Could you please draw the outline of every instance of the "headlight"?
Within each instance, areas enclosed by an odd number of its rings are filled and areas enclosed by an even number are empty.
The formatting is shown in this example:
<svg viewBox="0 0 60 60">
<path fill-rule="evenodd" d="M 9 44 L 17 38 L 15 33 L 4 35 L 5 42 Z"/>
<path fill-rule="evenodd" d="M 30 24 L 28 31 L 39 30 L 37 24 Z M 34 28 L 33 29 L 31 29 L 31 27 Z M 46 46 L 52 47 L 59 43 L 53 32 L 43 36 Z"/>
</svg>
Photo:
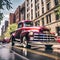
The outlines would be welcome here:
<svg viewBox="0 0 60 60">
<path fill-rule="evenodd" d="M 33 35 L 33 34 L 32 30 L 30 33 L 29 31 L 29 35 Z"/>
</svg>

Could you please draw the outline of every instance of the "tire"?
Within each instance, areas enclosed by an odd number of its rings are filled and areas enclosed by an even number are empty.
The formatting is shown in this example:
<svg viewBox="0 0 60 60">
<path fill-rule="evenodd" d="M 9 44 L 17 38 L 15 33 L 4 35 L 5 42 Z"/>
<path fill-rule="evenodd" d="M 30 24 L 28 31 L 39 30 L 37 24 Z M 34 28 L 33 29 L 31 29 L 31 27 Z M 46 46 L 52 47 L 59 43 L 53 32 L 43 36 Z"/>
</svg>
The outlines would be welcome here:
<svg viewBox="0 0 60 60">
<path fill-rule="evenodd" d="M 28 44 L 25 36 L 23 38 L 23 47 L 25 47 L 26 48 Z"/>
<path fill-rule="evenodd" d="M 51 50 L 52 49 L 52 45 L 45 45 L 46 49 L 45 47 L 46 50 Z"/>
<path fill-rule="evenodd" d="M 16 45 L 14 44 L 16 43 L 12 42 L 12 46 Z"/>
<path fill-rule="evenodd" d="M 13 35 L 11 38 L 12 42 L 12 46 L 16 45 L 15 44 L 14 41 L 15 39 Z"/>
<path fill-rule="evenodd" d="M 30 44 L 29 46 L 26 38 L 24 35 L 23 40 L 23 47 L 26 48 L 31 48 Z"/>
</svg>

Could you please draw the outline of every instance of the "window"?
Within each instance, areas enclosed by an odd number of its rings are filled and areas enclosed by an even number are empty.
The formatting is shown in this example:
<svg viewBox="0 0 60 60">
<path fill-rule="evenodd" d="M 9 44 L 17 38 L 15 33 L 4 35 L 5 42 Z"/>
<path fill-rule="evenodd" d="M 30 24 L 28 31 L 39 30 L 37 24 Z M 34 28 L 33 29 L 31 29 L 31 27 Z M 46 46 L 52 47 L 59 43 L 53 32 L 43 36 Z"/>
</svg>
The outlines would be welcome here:
<svg viewBox="0 0 60 60">
<path fill-rule="evenodd" d="M 47 5 L 47 10 L 50 10 L 50 1 Z"/>
<path fill-rule="evenodd" d="M 39 8 L 39 3 L 37 6 L 38 10 Z"/>
<path fill-rule="evenodd" d="M 37 11 L 37 6 L 35 6 L 35 11 Z"/>
<path fill-rule="evenodd" d="M 44 26 L 44 18 L 42 18 L 42 26 Z"/>
<path fill-rule="evenodd" d="M 29 0 L 27 0 L 27 7 L 29 4 Z"/>
<path fill-rule="evenodd" d="M 40 21 L 39 20 L 35 22 L 35 26 L 40 26 Z"/>
<path fill-rule="evenodd" d="M 37 12 L 35 15 L 37 19 Z"/>
<path fill-rule="evenodd" d="M 33 19 L 33 9 L 31 9 L 31 19 Z"/>
<path fill-rule="evenodd" d="M 57 4 L 58 6 L 58 0 L 54 0 L 56 6 Z"/>
<path fill-rule="evenodd" d="M 40 0 L 35 0 L 35 4 L 36 3 Z"/>
<path fill-rule="evenodd" d="M 44 13 L 44 7 L 42 7 L 42 13 Z"/>
<path fill-rule="evenodd" d="M 59 20 L 59 16 L 60 15 L 56 14 L 56 20 Z"/>
<path fill-rule="evenodd" d="M 32 0 L 31 1 L 32 3 Z"/>
<path fill-rule="evenodd" d="M 31 7 L 33 7 L 33 4 L 31 4 Z"/>
<path fill-rule="evenodd" d="M 38 9 L 39 11 L 39 5 L 38 3 L 35 7 L 36 12 Z"/>
<path fill-rule="evenodd" d="M 38 12 L 38 18 L 39 16 L 39 10 Z"/>
<path fill-rule="evenodd" d="M 43 0 L 41 0 L 42 5 L 43 4 Z"/>
<path fill-rule="evenodd" d="M 50 23 L 51 23 L 51 14 L 49 14 L 46 16 L 47 24 Z"/>
<path fill-rule="evenodd" d="M 30 9 L 30 8 L 29 6 L 27 9 L 27 13 Z"/>
<path fill-rule="evenodd" d="M 51 14 L 49 14 L 49 23 L 51 23 Z"/>
<path fill-rule="evenodd" d="M 46 0 L 46 3 L 50 2 L 50 0 Z"/>
<path fill-rule="evenodd" d="M 27 19 L 30 20 L 30 13 L 27 14 Z"/>
<path fill-rule="evenodd" d="M 55 11 L 56 19 L 57 20 L 59 20 L 59 13 L 58 15 L 59 10 L 57 10 Z"/>
<path fill-rule="evenodd" d="M 48 15 L 47 14 L 46 19 L 47 21 L 46 21 L 48 25 Z"/>
<path fill-rule="evenodd" d="M 24 26 L 27 27 L 33 26 L 33 22 L 32 22 L 28 21 L 30 22 L 26 22 L 25 21 Z"/>
<path fill-rule="evenodd" d="M 19 23 L 18 25 L 18 29 L 19 28 L 23 27 L 23 23 Z"/>
</svg>

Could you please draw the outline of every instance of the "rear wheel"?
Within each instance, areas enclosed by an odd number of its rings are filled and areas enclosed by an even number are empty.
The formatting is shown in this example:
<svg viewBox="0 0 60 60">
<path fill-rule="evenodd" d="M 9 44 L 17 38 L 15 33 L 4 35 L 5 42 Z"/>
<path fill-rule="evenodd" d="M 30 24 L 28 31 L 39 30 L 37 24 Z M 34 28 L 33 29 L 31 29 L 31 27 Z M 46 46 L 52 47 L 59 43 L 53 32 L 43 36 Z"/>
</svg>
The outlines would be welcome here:
<svg viewBox="0 0 60 60">
<path fill-rule="evenodd" d="M 28 44 L 26 37 L 24 35 L 23 40 L 23 47 L 28 48 L 32 47 L 29 45 Z"/>
<path fill-rule="evenodd" d="M 15 39 L 13 35 L 11 38 L 12 42 L 12 46 L 16 45 L 15 44 L 14 41 Z"/>
</svg>

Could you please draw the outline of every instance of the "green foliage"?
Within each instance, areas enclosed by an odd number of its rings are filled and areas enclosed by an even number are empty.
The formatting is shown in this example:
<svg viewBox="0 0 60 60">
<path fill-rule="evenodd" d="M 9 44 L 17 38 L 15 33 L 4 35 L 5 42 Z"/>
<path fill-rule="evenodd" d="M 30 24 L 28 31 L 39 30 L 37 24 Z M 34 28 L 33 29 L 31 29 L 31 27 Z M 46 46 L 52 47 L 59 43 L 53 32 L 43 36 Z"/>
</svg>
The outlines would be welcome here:
<svg viewBox="0 0 60 60">
<path fill-rule="evenodd" d="M 3 18 L 3 13 L 1 13 L 1 10 L 5 8 L 5 6 L 8 10 L 12 8 L 11 4 L 12 6 L 11 0 L 0 0 L 0 23 L 1 25 L 1 21 Z"/>
<path fill-rule="evenodd" d="M 0 0 L 0 9 L 4 9 L 4 5 L 8 10 L 11 8 L 12 8 L 11 5 L 11 3 L 12 5 L 11 0 Z"/>
<path fill-rule="evenodd" d="M 3 18 L 3 13 L 0 13 L 0 23 L 1 25 L 1 21 Z"/>
<path fill-rule="evenodd" d="M 0 0 L 0 9 L 4 9 L 2 7 L 2 4 L 3 0 Z"/>
<path fill-rule="evenodd" d="M 60 15 L 60 5 L 58 9 L 59 9 L 59 17 Z"/>
<path fill-rule="evenodd" d="M 15 23 L 16 24 L 11 24 L 10 27 L 10 32 L 12 32 L 16 30 L 17 28 L 17 24 Z"/>
<path fill-rule="evenodd" d="M 5 33 L 4 34 L 5 37 L 10 37 L 10 34 L 11 32 L 16 30 L 17 28 L 17 24 L 15 23 L 10 25 L 9 25 Z"/>
<path fill-rule="evenodd" d="M 1 35 L 0 38 L 1 42 L 4 38 L 4 35 Z"/>
<path fill-rule="evenodd" d="M 58 9 L 55 10 L 55 12 L 57 19 L 60 19 L 60 6 L 56 8 Z"/>
</svg>

